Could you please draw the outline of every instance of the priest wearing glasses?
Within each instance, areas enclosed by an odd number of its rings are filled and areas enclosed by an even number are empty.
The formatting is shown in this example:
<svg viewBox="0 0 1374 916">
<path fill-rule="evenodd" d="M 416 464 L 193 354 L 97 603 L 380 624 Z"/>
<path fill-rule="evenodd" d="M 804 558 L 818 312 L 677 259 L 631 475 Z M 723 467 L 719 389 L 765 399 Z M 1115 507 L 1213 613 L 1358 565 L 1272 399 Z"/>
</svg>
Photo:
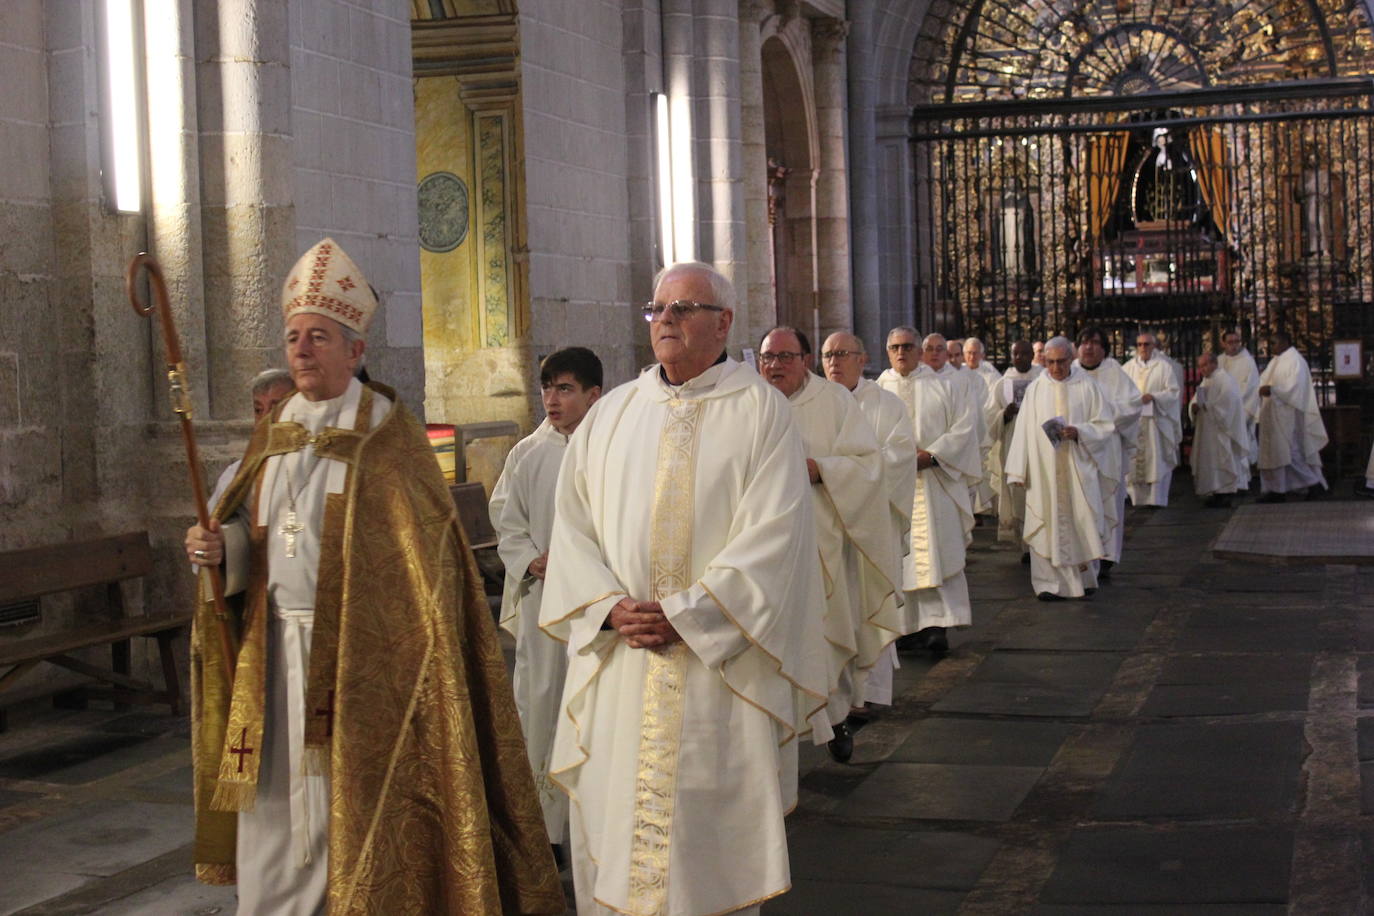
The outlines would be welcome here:
<svg viewBox="0 0 1374 916">
<path fill-rule="evenodd" d="M 808 475 L 801 439 L 788 401 L 753 370 L 725 355 L 736 299 L 730 282 L 707 263 L 684 262 L 663 269 L 644 312 L 656 363 L 594 404 L 572 437 L 560 473 L 540 626 L 568 646 L 569 663 L 549 777 L 569 794 L 573 869 L 578 915 L 632 913 L 671 916 L 749 912 L 791 887 L 784 816 L 797 802 L 797 744 L 808 731 L 818 743 L 829 739 L 823 602 Z"/>
<path fill-rule="evenodd" d="M 210 883 L 238 883 L 239 912 L 285 914 L 332 912 L 563 912 L 564 904 L 495 628 L 451 498 L 420 424 L 387 388 L 355 379 L 377 302 L 358 266 L 329 238 L 303 255 L 286 279 L 282 294 L 285 352 L 297 393 L 258 423 L 239 470 L 216 507 L 208 530 L 194 525 L 186 535 L 187 557 L 200 566 L 223 566 L 230 593 L 245 592 L 233 683 L 226 679 L 218 642 L 203 636 L 214 623 L 209 602 L 198 605 L 192 649 L 197 876 Z"/>
</svg>

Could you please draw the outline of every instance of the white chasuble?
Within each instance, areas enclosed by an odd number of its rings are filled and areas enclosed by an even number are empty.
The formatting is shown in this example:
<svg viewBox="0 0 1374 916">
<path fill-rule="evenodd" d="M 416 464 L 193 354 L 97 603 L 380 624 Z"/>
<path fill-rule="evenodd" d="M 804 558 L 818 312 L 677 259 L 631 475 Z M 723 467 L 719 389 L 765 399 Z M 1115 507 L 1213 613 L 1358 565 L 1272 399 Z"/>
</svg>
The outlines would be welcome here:
<svg viewBox="0 0 1374 916">
<path fill-rule="evenodd" d="M 992 493 L 985 480 L 985 460 L 989 450 L 983 407 L 986 395 L 986 385 L 981 375 L 971 370 L 958 368 L 948 363 L 936 374 L 951 385 L 955 393 L 957 402 L 972 420 L 975 438 L 975 444 L 979 451 L 980 461 L 970 476 L 966 474 L 970 495 L 970 504 L 974 513 L 980 513 L 990 510 Z"/>
<path fill-rule="evenodd" d="M 841 385 L 808 372 L 803 386 L 789 398 L 806 457 L 816 462 L 822 480 L 811 487 L 819 560 L 825 581 L 827 607 L 825 635 L 831 649 L 830 723 L 843 722 L 850 709 L 864 702 L 866 676 L 887 645 L 903 634 L 897 608 L 897 542 L 892 539 L 883 480 L 884 462 L 878 441 L 857 400 Z"/>
<path fill-rule="evenodd" d="M 964 571 L 967 547 L 973 525 L 973 511 L 968 482 L 981 464 L 976 430 L 960 399 L 959 391 L 924 364 L 905 377 L 889 369 L 879 377 L 878 384 L 897 395 L 906 406 L 912 421 L 917 449 L 931 453 L 937 464 L 918 471 L 910 516 L 908 548 L 903 559 L 903 587 L 907 604 L 906 613 L 916 615 L 915 628 L 965 626 L 973 622 Z"/>
<path fill-rule="evenodd" d="M 1244 405 L 1239 388 L 1230 374 L 1215 368 L 1200 384 L 1189 406 L 1189 414 L 1195 427 L 1190 462 L 1196 493 L 1201 496 L 1234 493 L 1248 487 L 1250 475 L 1249 440 Z"/>
<path fill-rule="evenodd" d="M 797 801 L 797 737 L 810 729 L 817 744 L 832 737 L 823 713 L 828 686 L 823 629 L 824 607 L 805 458 L 788 402 L 753 370 L 727 359 L 680 386 L 669 386 L 657 365 L 598 400 L 571 439 L 560 475 L 540 626 L 568 644 L 569 664 L 549 776 L 568 793 L 578 911 L 595 914 L 598 906 L 638 916 L 704 916 L 754 905 L 791 887 L 783 816 Z M 604 624 L 614 605 L 624 598 L 657 601 L 683 641 L 661 650 L 636 649 Z"/>
<path fill-rule="evenodd" d="M 1025 520 L 1023 537 L 1032 554 L 1033 580 L 1037 591 L 1046 591 L 1066 597 L 1078 597 L 1095 584 L 1093 563 L 1105 557 L 1112 505 L 1108 497 L 1119 483 L 1110 473 L 1119 473 L 1117 436 L 1111 405 L 1085 371 L 1075 365 L 1067 379 L 1057 382 L 1047 372 L 1036 379 L 1026 391 L 1004 468 L 1009 482 L 1025 485 Z M 1044 423 L 1057 417 L 1078 430 L 1078 441 L 1064 439 L 1054 444 L 1044 430 Z"/>
<path fill-rule="evenodd" d="M 903 402 L 895 395 L 881 388 L 871 380 L 861 378 L 852 392 L 878 440 L 883 458 L 883 487 L 888 499 L 889 527 L 887 535 L 896 546 L 892 554 L 896 565 L 889 581 L 901 585 L 901 558 L 905 554 L 916 478 L 916 453 L 913 427 Z M 864 696 L 866 701 L 888 705 L 892 702 L 893 673 L 899 666 L 895 644 L 890 644 L 870 670 Z M 914 631 L 915 621 L 910 608 L 904 608 L 900 620 L 901 636 Z"/>
<path fill-rule="evenodd" d="M 268 636 L 268 682 L 263 755 L 254 809 L 239 813 L 237 847 L 239 908 L 244 913 L 310 914 L 323 911 L 327 889 L 329 794 L 327 775 L 306 771 L 304 759 L 305 700 L 326 497 L 344 493 L 350 471 L 347 462 L 317 457 L 309 442 L 303 449 L 266 459 L 256 506 L 256 521 L 267 528 L 268 595 L 272 618 Z M 364 388 L 355 378 L 338 398 L 312 402 L 297 393 L 283 404 L 277 423 L 298 423 L 313 437 L 329 428 L 353 430 Z M 245 582 L 248 564 L 247 503 L 235 520 L 225 525 L 227 578 Z M 392 407 L 390 400 L 373 391 L 370 428 L 376 429 Z"/>
<path fill-rule="evenodd" d="M 991 447 L 988 465 L 990 483 L 995 497 L 998 516 L 998 540 L 1015 543 L 1019 548 L 1024 549 L 1021 538 L 1025 499 L 1024 488 L 1010 486 L 1003 471 L 1018 417 L 1015 413 L 1007 419 L 1007 408 L 1022 398 L 1030 383 L 1044 371 L 1043 367 L 1032 365 L 1027 373 L 1022 373 L 1013 366 L 1007 369 L 996 385 L 991 387 L 984 405 L 985 422 Z"/>
<path fill-rule="evenodd" d="M 555 490 L 568 439 L 545 419 L 530 435 L 516 444 L 508 454 L 500 477 L 494 487 L 489 507 L 490 517 L 499 537 L 498 551 L 506 570 L 499 624 L 516 638 L 513 688 L 530 761 L 549 836 L 554 843 L 567 842 L 567 798 L 548 778 L 548 767 L 567 665 L 566 646 L 539 628 L 539 616 L 544 580 L 527 573 L 531 563 L 548 552 L 553 523 Z"/>
<path fill-rule="evenodd" d="M 1270 386 L 1271 394 L 1261 398 L 1259 425 L 1259 463 L 1262 491 L 1284 493 L 1318 484 L 1327 487 L 1321 466 L 1320 451 L 1327 443 L 1328 439 L 1318 406 L 1307 362 L 1295 348 L 1291 347 L 1271 359 L 1260 377 L 1260 386 Z"/>
<path fill-rule="evenodd" d="M 1139 436 L 1139 426 L 1142 409 L 1139 396 L 1139 391 L 1114 358 L 1106 357 L 1096 366 L 1090 369 L 1075 360 L 1074 367 L 1083 368 L 1086 374 L 1099 385 L 1114 418 L 1118 439 L 1118 446 L 1115 455 L 1103 454 L 1106 475 L 1116 481 L 1116 489 L 1111 495 L 1103 494 L 1104 500 L 1112 504 L 1107 511 L 1111 526 L 1108 533 L 1105 559 L 1115 563 L 1120 563 L 1124 539 L 1125 503 L 1127 492 L 1127 475 L 1134 462 Z"/>
<path fill-rule="evenodd" d="M 1152 402 L 1142 406 L 1134 459 L 1126 472 L 1128 491 L 1133 505 L 1166 506 L 1173 470 L 1177 464 L 1179 444 L 1181 440 L 1180 407 L 1182 392 L 1176 380 L 1175 366 L 1162 357 L 1157 356 L 1147 361 L 1132 357 L 1121 368 L 1135 385 L 1140 395 L 1150 394 Z"/>
<path fill-rule="evenodd" d="M 1217 357 L 1219 366 L 1236 381 L 1242 396 L 1250 440 L 1249 459 L 1251 466 L 1258 463 L 1258 424 L 1260 408 L 1260 398 L 1258 392 L 1260 385 L 1258 368 L 1253 356 L 1243 347 L 1234 357 L 1222 352 Z"/>
</svg>

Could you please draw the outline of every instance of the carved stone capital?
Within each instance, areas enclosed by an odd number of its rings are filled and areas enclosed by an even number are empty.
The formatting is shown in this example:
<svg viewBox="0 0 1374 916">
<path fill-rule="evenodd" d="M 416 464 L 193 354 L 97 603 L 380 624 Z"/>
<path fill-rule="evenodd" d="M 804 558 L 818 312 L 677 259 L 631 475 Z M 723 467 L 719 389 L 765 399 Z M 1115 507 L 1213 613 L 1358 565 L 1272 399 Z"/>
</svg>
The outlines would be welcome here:
<svg viewBox="0 0 1374 916">
<path fill-rule="evenodd" d="M 771 4 L 763 0 L 739 0 L 739 20 L 742 24 L 749 23 L 760 25 L 765 17 L 772 12 Z"/>
<path fill-rule="evenodd" d="M 813 40 L 818 50 L 827 51 L 836 49 L 842 46 L 850 30 L 850 23 L 845 20 L 827 17 L 812 20 L 812 34 Z"/>
</svg>

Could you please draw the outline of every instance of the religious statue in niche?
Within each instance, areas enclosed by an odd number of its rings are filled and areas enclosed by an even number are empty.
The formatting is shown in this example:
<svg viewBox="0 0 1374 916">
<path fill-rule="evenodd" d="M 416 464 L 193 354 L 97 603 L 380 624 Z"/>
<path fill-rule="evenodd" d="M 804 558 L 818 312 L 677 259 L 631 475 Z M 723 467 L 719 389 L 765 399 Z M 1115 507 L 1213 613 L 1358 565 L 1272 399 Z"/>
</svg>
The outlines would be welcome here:
<svg viewBox="0 0 1374 916">
<path fill-rule="evenodd" d="M 1301 209 L 1302 253 L 1304 257 L 1321 259 L 1327 257 L 1331 250 L 1330 206 L 1331 202 L 1331 182 L 1315 150 L 1309 149 L 1303 156 L 1300 180 L 1295 186 L 1294 195 Z"/>
<path fill-rule="evenodd" d="M 1035 215 L 1032 200 L 1017 180 L 993 191 L 990 212 L 992 217 L 989 224 L 990 248 L 993 268 L 1011 276 L 1024 276 L 1034 273 L 1036 265 L 1035 236 Z"/>
<path fill-rule="evenodd" d="M 1196 226 L 1203 222 L 1205 209 L 1194 166 L 1183 141 L 1167 127 L 1155 127 L 1152 133 L 1151 147 L 1139 157 L 1132 179 L 1130 202 L 1132 223 L 1138 228 L 1146 228 L 1152 225 L 1163 226 L 1168 224 Z"/>
</svg>

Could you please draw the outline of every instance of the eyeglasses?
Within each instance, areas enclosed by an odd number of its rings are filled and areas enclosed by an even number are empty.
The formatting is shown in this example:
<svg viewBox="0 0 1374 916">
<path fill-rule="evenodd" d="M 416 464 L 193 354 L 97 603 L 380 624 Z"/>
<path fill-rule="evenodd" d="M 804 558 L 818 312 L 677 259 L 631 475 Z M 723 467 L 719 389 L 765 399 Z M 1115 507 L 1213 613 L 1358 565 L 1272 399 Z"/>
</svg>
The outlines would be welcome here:
<svg viewBox="0 0 1374 916">
<path fill-rule="evenodd" d="M 1136 345 L 1138 348 L 1153 347 L 1154 343 L 1151 341 L 1146 340 L 1136 341 Z"/>
<path fill-rule="evenodd" d="M 725 310 L 721 307 L 716 305 L 696 302 L 688 300 L 676 300 L 665 304 L 652 301 L 644 304 L 642 308 L 642 314 L 646 321 L 652 322 L 661 321 L 665 311 L 669 311 L 674 319 L 682 321 L 702 310 L 720 312 Z"/>
<path fill-rule="evenodd" d="M 917 345 L 913 342 L 906 342 L 902 343 L 887 344 L 887 350 L 891 352 L 908 352 L 916 349 Z"/>
<path fill-rule="evenodd" d="M 760 362 L 764 364 L 772 363 L 776 363 L 780 365 L 787 365 L 802 357 L 803 354 L 796 352 L 788 352 L 784 351 L 775 353 L 771 352 L 764 352 L 759 355 Z"/>
<path fill-rule="evenodd" d="M 850 356 L 857 356 L 862 354 L 858 351 L 840 350 L 833 350 L 831 351 L 823 351 L 821 354 L 822 360 L 829 361 L 844 359 Z"/>
</svg>

